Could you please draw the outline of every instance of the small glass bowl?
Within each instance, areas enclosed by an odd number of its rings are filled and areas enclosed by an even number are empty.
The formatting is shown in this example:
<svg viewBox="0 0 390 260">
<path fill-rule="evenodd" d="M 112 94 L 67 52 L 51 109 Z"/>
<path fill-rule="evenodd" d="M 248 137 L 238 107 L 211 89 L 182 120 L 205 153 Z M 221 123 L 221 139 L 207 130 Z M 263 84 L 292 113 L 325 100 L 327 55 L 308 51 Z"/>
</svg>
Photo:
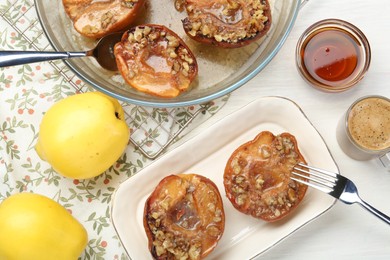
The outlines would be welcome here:
<svg viewBox="0 0 390 260">
<path fill-rule="evenodd" d="M 340 92 L 349 89 L 359 82 L 364 76 L 370 66 L 371 56 L 371 51 L 369 43 L 367 39 L 360 29 L 346 21 L 335 19 L 326 19 L 309 26 L 298 41 L 296 49 L 296 63 L 301 76 L 312 86 L 328 92 Z"/>
</svg>

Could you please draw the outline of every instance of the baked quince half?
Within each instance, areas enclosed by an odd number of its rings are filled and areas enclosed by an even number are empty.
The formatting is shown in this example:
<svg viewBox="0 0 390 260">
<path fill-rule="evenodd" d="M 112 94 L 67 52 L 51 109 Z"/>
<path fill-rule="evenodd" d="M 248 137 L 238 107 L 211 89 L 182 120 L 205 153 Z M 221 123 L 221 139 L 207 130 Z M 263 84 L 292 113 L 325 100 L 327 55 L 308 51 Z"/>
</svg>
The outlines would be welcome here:
<svg viewBox="0 0 390 260">
<path fill-rule="evenodd" d="M 225 215 L 221 196 L 215 184 L 209 179 L 203 176 L 196 174 L 178 174 L 168 176 L 162 179 L 145 203 L 144 214 L 144 227 L 148 238 L 150 251 L 154 259 L 202 259 L 208 255 L 214 250 L 224 231 L 225 221 Z"/>
<path fill-rule="evenodd" d="M 271 24 L 271 9 L 268 0 L 178 0 L 176 3 L 176 8 L 186 10 L 188 17 L 182 21 L 184 29 L 188 36 L 193 39 L 200 42 L 226 48 L 235 48 L 247 45 L 257 40 L 263 36 L 269 31 Z"/>
<path fill-rule="evenodd" d="M 139 25 L 130 29 L 123 34 L 121 42 L 117 43 L 114 48 L 114 53 L 118 68 L 125 81 L 132 87 L 142 92 L 156 96 L 166 98 L 172 98 L 177 96 L 183 92 L 188 90 L 198 73 L 198 67 L 196 59 L 194 55 L 182 39 L 174 32 L 163 25 L 151 24 Z"/>
<path fill-rule="evenodd" d="M 74 28 L 82 35 L 91 38 L 100 38 L 113 32 L 119 31 L 124 29 L 130 25 L 134 21 L 144 4 L 146 0 L 107 0 L 103 1 L 89 0 L 62 0 L 65 11 L 69 17 L 73 22 Z"/>
<path fill-rule="evenodd" d="M 275 136 L 274 134 L 268 131 L 263 131 L 257 135 L 254 139 L 242 145 L 235 150 L 229 159 L 226 165 L 224 175 L 224 184 L 226 193 L 229 200 L 236 209 L 241 212 L 266 221 L 272 222 L 283 218 L 290 214 L 300 203 L 303 200 L 308 186 L 290 179 L 291 173 L 294 167 L 299 163 L 307 164 L 299 150 L 297 142 L 294 136 L 288 133 L 284 133 Z"/>
</svg>

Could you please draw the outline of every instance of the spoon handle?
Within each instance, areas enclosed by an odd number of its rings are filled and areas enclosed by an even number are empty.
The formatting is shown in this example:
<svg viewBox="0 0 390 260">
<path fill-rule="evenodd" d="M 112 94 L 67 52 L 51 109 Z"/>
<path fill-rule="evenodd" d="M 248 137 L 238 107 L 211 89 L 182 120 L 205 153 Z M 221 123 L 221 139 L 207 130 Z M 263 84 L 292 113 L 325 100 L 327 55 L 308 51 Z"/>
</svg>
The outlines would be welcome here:
<svg viewBox="0 0 390 260">
<path fill-rule="evenodd" d="M 76 57 L 83 57 L 87 56 L 87 52 L 50 52 L 28 51 L 0 51 L 0 67 L 4 67 L 25 64 L 37 62 L 61 59 L 66 59 Z"/>
</svg>

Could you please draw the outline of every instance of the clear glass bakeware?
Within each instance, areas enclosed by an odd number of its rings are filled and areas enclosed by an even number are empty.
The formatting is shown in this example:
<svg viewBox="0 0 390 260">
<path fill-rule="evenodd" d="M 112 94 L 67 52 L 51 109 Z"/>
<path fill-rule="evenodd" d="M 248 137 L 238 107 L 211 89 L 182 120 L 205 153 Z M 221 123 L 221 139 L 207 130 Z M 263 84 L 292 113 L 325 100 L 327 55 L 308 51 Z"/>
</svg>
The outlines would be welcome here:
<svg viewBox="0 0 390 260">
<path fill-rule="evenodd" d="M 165 25 L 182 37 L 197 57 L 199 68 L 199 75 L 190 90 L 175 98 L 165 99 L 148 95 L 135 90 L 125 84 L 121 76 L 117 73 L 107 71 L 101 68 L 93 58 L 67 60 L 66 64 L 82 79 L 96 89 L 123 101 L 137 105 L 157 107 L 178 107 L 202 104 L 227 94 L 241 86 L 260 72 L 272 59 L 277 53 L 285 41 L 297 17 L 300 7 L 305 1 L 299 0 L 269 0 L 272 13 L 272 23 L 270 31 L 262 39 L 245 47 L 234 49 L 224 49 L 213 46 L 208 46 L 194 41 L 187 37 L 183 29 L 181 20 L 185 17 L 187 13 L 176 11 L 173 0 L 149 0 L 143 13 L 135 24 L 152 23 Z M 96 43 L 96 41 L 84 38 L 75 31 L 71 22 L 64 10 L 62 0 L 34 0 L 40 21 L 47 36 L 54 49 L 58 51 L 90 50 Z"/>
</svg>

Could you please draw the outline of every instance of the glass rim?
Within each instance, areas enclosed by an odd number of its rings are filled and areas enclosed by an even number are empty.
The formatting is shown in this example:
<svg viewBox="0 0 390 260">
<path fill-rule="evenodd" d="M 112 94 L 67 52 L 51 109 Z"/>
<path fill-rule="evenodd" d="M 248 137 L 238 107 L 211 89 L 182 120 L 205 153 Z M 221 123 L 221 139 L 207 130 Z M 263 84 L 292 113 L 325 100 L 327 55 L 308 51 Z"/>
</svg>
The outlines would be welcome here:
<svg viewBox="0 0 390 260">
<path fill-rule="evenodd" d="M 364 33 L 357 27 L 351 23 L 340 19 L 331 18 L 318 21 L 307 28 L 302 34 L 298 40 L 296 47 L 295 55 L 296 65 L 300 74 L 305 81 L 314 87 L 330 92 L 339 92 L 347 90 L 354 86 L 363 79 L 370 66 L 371 62 L 371 48 L 368 40 Z M 335 87 L 314 79 L 310 79 L 311 77 L 309 73 L 304 70 L 301 57 L 301 53 L 303 45 L 307 42 L 307 39 L 319 30 L 327 28 L 331 28 L 340 29 L 348 33 L 353 37 L 359 42 L 362 49 L 363 54 L 363 64 L 359 72 L 354 78 L 338 87 Z"/>
</svg>

